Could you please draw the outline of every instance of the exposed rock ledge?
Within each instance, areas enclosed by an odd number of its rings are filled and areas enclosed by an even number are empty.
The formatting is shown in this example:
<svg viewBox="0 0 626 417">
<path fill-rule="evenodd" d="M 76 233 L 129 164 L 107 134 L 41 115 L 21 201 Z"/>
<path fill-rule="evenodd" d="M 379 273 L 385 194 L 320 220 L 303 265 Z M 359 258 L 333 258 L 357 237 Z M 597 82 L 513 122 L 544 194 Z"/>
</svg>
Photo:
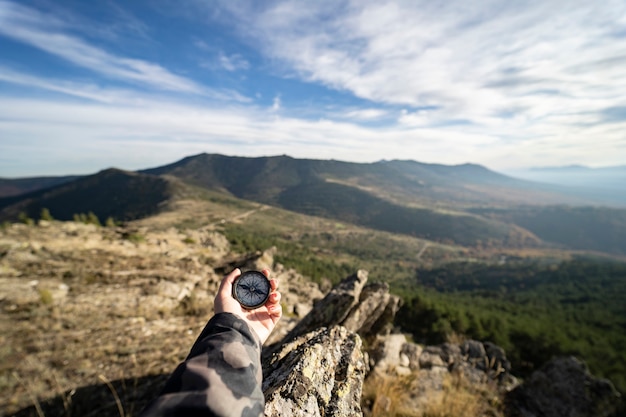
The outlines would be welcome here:
<svg viewBox="0 0 626 417">
<path fill-rule="evenodd" d="M 283 345 L 279 351 L 269 360 L 264 368 L 264 382 L 263 386 L 266 397 L 266 416 L 354 416 L 362 414 L 360 404 L 362 384 L 367 368 L 361 348 L 361 338 L 340 325 L 329 328 L 322 328 L 297 338 Z"/>
<path fill-rule="evenodd" d="M 619 395 L 608 381 L 593 378 L 579 361 L 572 359 L 558 359 L 535 373 L 522 386 L 510 373 L 511 367 L 503 349 L 491 343 L 469 340 L 459 345 L 448 343 L 438 346 L 422 346 L 407 342 L 403 334 L 389 334 L 390 326 L 400 305 L 400 298 L 390 295 L 386 284 L 367 284 L 368 274 L 362 270 L 344 280 L 330 291 L 281 341 L 265 348 L 263 353 L 264 375 L 263 389 L 266 397 L 265 416 L 362 416 L 361 397 L 364 381 L 368 373 L 401 376 L 413 379 L 409 402 L 403 406 L 410 408 L 413 415 L 420 415 L 430 403 L 442 397 L 446 378 L 453 374 L 461 375 L 471 384 L 488 384 L 500 398 L 507 397 L 507 414 L 524 417 L 547 416 L 610 416 L 619 400 Z M 362 339 L 367 340 L 368 352 L 362 351 Z"/>
</svg>

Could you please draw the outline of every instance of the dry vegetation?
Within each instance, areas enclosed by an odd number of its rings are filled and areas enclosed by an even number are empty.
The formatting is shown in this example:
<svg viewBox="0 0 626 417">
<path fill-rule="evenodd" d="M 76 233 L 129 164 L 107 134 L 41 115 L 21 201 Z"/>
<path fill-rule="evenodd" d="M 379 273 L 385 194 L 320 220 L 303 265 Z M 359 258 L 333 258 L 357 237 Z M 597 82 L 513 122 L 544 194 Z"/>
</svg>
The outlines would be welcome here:
<svg viewBox="0 0 626 417">
<path fill-rule="evenodd" d="M 239 223 L 266 208 L 247 204 L 225 206 L 211 202 L 187 201 L 160 215 L 123 226 L 105 227 L 74 222 L 43 221 L 0 226 L 0 306 L 3 318 L 0 323 L 0 415 L 41 416 L 66 415 L 135 416 L 146 402 L 157 394 L 166 377 L 184 357 L 212 313 L 213 298 L 223 272 L 239 262 L 228 241 L 215 227 L 226 222 Z M 276 334 L 284 334 L 296 318 L 293 305 L 306 312 L 307 297 L 315 293 L 299 274 L 276 266 L 274 273 L 279 276 L 286 306 L 286 316 Z M 274 262 L 262 257 L 256 262 Z"/>
<path fill-rule="evenodd" d="M 416 265 L 431 265 L 441 261 L 471 259 L 475 257 L 498 261 L 505 253 L 487 249 L 477 252 L 464 248 L 379 232 L 209 194 L 203 201 L 177 200 L 165 213 L 121 227 L 101 227 L 73 222 L 42 221 L 37 224 L 13 224 L 0 229 L 0 415 L 38 416 L 132 416 L 157 393 L 167 376 L 186 353 L 212 312 L 212 299 L 223 271 L 232 267 L 236 255 L 224 234 L 238 239 L 235 249 L 242 252 L 253 243 L 264 248 L 282 243 L 295 267 L 302 272 L 298 265 L 329 265 L 340 262 L 370 270 L 371 276 L 383 278 L 401 277 L 413 271 Z M 498 410 L 487 390 L 454 377 L 444 383 L 440 401 L 435 401 L 425 416 L 498 416 Z M 381 380 L 370 378 L 363 392 L 375 416 L 411 416 L 411 390 L 415 388 L 410 378 L 393 378 Z M 285 308 L 284 326 L 298 319 L 295 308 L 305 312 L 312 290 L 299 274 L 283 268 L 281 283 Z M 277 337 L 286 329 L 277 329 Z"/>
<path fill-rule="evenodd" d="M 502 405 L 496 389 L 487 383 L 471 383 L 459 372 L 455 372 L 445 375 L 440 390 L 431 391 L 426 403 L 417 405 L 415 401 L 424 401 L 424 397 L 419 395 L 420 388 L 419 374 L 415 372 L 410 375 L 397 377 L 372 374 L 365 382 L 363 392 L 363 401 L 368 415 L 379 417 L 495 417 L 502 416 Z"/>
<path fill-rule="evenodd" d="M 213 268 L 228 251 L 228 243 L 222 235 L 208 230 L 170 230 L 155 231 L 147 229 L 105 228 L 71 222 L 42 222 L 40 226 L 12 225 L 0 232 L 0 304 L 4 318 L 0 323 L 0 393 L 3 414 L 11 414 L 22 408 L 61 394 L 67 399 L 65 406 L 69 407 L 74 389 L 118 381 L 122 390 L 130 391 L 145 388 L 143 378 L 149 375 L 167 374 L 184 357 L 212 311 L 212 297 L 219 279 Z M 113 392 L 108 392 L 111 402 L 115 400 Z M 132 406 L 125 415 L 132 414 Z"/>
</svg>

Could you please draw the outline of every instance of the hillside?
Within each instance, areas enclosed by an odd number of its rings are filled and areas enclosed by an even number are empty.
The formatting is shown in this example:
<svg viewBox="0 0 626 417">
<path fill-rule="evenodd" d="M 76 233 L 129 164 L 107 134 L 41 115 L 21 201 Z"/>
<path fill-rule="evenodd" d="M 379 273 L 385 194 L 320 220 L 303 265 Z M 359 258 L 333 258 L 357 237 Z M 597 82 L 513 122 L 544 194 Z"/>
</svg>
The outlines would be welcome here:
<svg viewBox="0 0 626 417">
<path fill-rule="evenodd" d="M 112 217 L 118 220 L 127 220 L 140 218 L 156 213 L 161 205 L 171 198 L 177 188 L 173 180 L 164 178 L 113 169 L 109 169 L 93 175 L 79 178 L 70 182 L 20 195 L 0 199 L 0 221 L 17 219 L 20 213 L 24 213 L 32 218 L 38 218 L 43 208 L 47 208 L 55 219 L 66 220 L 72 219 L 74 214 L 93 212 L 102 220 Z"/>
<path fill-rule="evenodd" d="M 598 207 L 582 207 L 550 206 L 548 207 L 523 207 L 507 209 L 488 209 L 472 210 L 477 214 L 504 222 L 516 224 L 532 232 L 544 241 L 556 243 L 566 248 L 585 250 L 590 250 L 621 255 L 626 255 L 626 210 Z"/>
<path fill-rule="evenodd" d="M 76 180 L 80 176 L 61 176 L 59 177 L 42 177 L 20 178 L 12 179 L 0 178 L 0 198 L 20 195 L 39 190 L 49 188 Z"/>
</svg>

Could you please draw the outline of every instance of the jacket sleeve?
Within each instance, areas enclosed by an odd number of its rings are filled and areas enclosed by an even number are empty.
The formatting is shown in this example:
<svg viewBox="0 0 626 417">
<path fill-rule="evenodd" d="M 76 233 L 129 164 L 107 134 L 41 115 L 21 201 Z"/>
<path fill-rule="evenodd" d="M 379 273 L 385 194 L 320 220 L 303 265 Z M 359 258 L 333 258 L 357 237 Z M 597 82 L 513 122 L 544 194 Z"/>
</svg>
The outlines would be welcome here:
<svg viewBox="0 0 626 417">
<path fill-rule="evenodd" d="M 182 416 L 257 417 L 264 414 L 264 397 L 261 389 L 262 379 L 262 372 L 260 360 L 261 344 L 256 334 L 243 320 L 230 313 L 218 313 L 210 320 L 194 344 L 188 357 L 176 369 L 170 377 L 160 395 L 143 410 L 139 417 Z"/>
</svg>

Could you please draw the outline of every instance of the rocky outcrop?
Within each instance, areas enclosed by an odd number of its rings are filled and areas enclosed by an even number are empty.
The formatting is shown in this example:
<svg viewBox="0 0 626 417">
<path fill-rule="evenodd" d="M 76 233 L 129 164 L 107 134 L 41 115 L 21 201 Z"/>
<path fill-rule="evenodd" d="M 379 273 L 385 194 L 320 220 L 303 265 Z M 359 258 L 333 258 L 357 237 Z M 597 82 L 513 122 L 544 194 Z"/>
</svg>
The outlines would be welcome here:
<svg viewBox="0 0 626 417">
<path fill-rule="evenodd" d="M 361 347 L 361 338 L 340 325 L 330 328 L 323 328 L 301 336 L 281 346 L 280 350 L 264 363 L 264 382 L 263 387 L 266 398 L 265 416 L 356 416 L 361 415 L 360 401 L 363 381 L 367 370 L 367 366 Z"/>
<path fill-rule="evenodd" d="M 362 350 L 361 336 L 372 338 L 392 321 L 399 306 L 399 297 L 390 295 L 386 284 L 367 284 L 368 275 L 366 271 L 360 270 L 337 285 L 322 299 L 317 302 L 314 307 L 281 341 L 266 348 L 263 353 L 264 375 L 264 390 L 266 397 L 266 415 L 277 416 L 362 416 L 360 402 L 363 382 L 369 368 L 366 356 Z"/>
<path fill-rule="evenodd" d="M 318 328 L 342 325 L 348 330 L 359 334 L 364 338 L 369 339 L 373 338 L 391 323 L 400 305 L 400 298 L 389 293 L 389 289 L 387 284 L 374 283 L 366 285 L 368 278 L 368 272 L 360 269 L 358 272 L 348 277 L 336 286 L 321 300 L 315 304 L 314 309 L 301 320 L 287 335 L 283 341 L 288 341 Z"/>
<path fill-rule="evenodd" d="M 388 411 L 392 400 L 383 393 L 376 399 L 368 399 L 362 403 L 361 396 L 365 379 L 372 378 L 376 381 L 392 381 L 399 378 L 402 382 L 402 409 L 413 415 L 432 414 L 433 406 L 440 407 L 448 401 L 472 404 L 472 415 L 502 415 L 502 400 L 507 398 L 507 415 L 518 417 L 561 416 L 607 416 L 614 411 L 618 396 L 610 382 L 593 378 L 582 363 L 572 358 L 560 359 L 545 366 L 521 386 L 511 372 L 511 366 L 503 349 L 493 343 L 470 340 L 458 344 L 446 343 L 435 346 L 423 346 L 408 342 L 404 335 L 388 332 L 401 302 L 399 298 L 390 294 L 387 284 L 367 283 L 368 273 L 362 270 L 340 282 L 323 298 L 314 304 L 314 308 L 287 333 L 282 340 L 263 350 L 264 392 L 266 396 L 266 416 L 361 416 L 363 403 L 365 415 L 377 415 L 372 404 L 386 404 L 381 408 Z M 366 341 L 367 351 L 362 351 L 361 339 Z M 463 411 L 452 411 L 453 416 Z"/>
<path fill-rule="evenodd" d="M 581 417 L 585 416 L 602 417 L 609 416 L 614 412 L 619 402 L 619 394 L 608 380 L 595 378 L 589 372 L 585 364 L 574 357 L 567 357 L 554 359 L 532 374 L 530 378 L 508 395 L 507 400 L 508 415 L 519 417 L 557 417 L 564 416 Z"/>
</svg>

